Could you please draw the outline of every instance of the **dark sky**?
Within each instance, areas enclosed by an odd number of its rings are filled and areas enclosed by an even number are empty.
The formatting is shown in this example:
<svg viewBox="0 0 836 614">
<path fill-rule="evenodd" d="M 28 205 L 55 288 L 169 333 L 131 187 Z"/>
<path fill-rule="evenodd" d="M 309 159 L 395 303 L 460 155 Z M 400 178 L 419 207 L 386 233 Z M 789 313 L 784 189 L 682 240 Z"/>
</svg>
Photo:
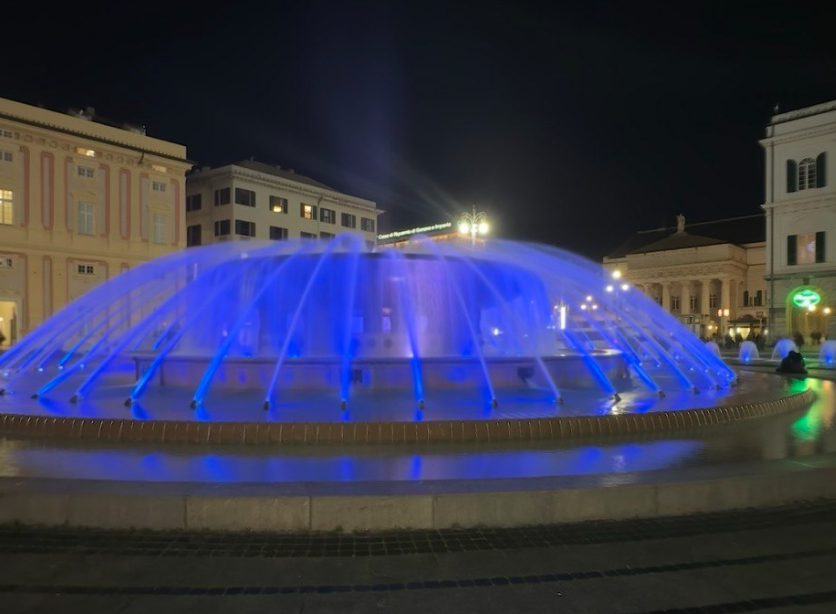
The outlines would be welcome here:
<svg viewBox="0 0 836 614">
<path fill-rule="evenodd" d="M 763 157 L 758 143 L 775 103 L 785 110 L 836 99 L 836 2 L 725 2 L 439 3 L 383 3 L 298 1 L 293 3 L 198 5 L 188 10 L 177 5 L 67 3 L 50 12 L 37 2 L 31 9 L 4 7 L 4 38 L 19 32 L 26 39 L 6 42 L 0 96 L 57 109 L 92 106 L 105 118 L 147 125 L 148 134 L 186 144 L 190 159 L 209 166 L 247 157 L 288 166 L 342 190 L 377 201 L 387 213 L 379 219 L 382 231 L 449 220 L 473 203 L 491 213 L 498 236 L 556 244 L 598 259 L 636 230 L 672 225 L 677 212 L 694 221 L 759 212 L 763 197 Z"/>
</svg>

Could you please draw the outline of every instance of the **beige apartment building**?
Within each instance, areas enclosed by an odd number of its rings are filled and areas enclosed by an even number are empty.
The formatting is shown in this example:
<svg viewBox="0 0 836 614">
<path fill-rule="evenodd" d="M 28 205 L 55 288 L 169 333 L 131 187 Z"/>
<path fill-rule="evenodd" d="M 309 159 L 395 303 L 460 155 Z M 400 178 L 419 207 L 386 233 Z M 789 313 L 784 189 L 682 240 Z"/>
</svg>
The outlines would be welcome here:
<svg viewBox="0 0 836 614">
<path fill-rule="evenodd" d="M 0 330 L 8 346 L 58 310 L 93 287 L 138 264 L 185 247 L 185 173 L 191 166 L 184 146 L 147 136 L 143 127 L 113 124 L 95 115 L 95 110 L 57 112 L 0 98 Z"/>
<path fill-rule="evenodd" d="M 620 275 L 637 289 L 649 296 L 677 318 L 696 335 L 708 338 L 718 334 L 768 334 L 768 288 L 764 279 L 766 256 L 765 215 L 758 214 L 728 219 L 688 224 L 683 216 L 678 216 L 677 226 L 637 232 L 604 260 L 604 267 L 611 271 L 619 271 Z"/>
<path fill-rule="evenodd" d="M 377 216 L 383 212 L 372 201 L 343 193 L 292 170 L 254 160 L 245 160 L 215 168 L 206 167 L 193 170 L 187 177 L 186 198 L 187 242 L 190 247 L 230 240 L 257 238 L 274 240 L 293 239 L 330 239 L 339 233 L 348 231 L 360 233 L 372 249 L 376 244 Z"/>
</svg>

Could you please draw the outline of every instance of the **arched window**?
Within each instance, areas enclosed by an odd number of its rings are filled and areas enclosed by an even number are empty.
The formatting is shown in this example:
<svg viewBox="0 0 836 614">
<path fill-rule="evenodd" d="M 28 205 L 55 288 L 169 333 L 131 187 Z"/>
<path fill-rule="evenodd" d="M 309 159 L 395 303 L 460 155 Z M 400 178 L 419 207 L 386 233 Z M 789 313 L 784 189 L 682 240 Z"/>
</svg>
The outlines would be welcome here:
<svg viewBox="0 0 836 614">
<path fill-rule="evenodd" d="M 815 160 L 811 158 L 804 158 L 798 165 L 798 190 L 812 189 L 817 187 L 817 165 Z"/>
</svg>

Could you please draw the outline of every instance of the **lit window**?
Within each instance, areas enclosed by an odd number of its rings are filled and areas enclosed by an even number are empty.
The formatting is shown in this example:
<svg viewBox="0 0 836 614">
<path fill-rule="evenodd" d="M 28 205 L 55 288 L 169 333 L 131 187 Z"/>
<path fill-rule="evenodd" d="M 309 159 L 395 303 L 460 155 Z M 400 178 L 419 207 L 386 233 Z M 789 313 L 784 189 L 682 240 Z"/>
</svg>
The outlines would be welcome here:
<svg viewBox="0 0 836 614">
<path fill-rule="evenodd" d="M 94 275 L 94 265 L 88 264 L 77 264 L 77 270 L 78 274 L 85 275 Z"/>
<path fill-rule="evenodd" d="M 201 194 L 197 194 L 193 195 L 186 196 L 186 211 L 189 212 L 201 210 L 202 204 Z"/>
<path fill-rule="evenodd" d="M 235 234 L 237 235 L 249 237 L 255 237 L 256 231 L 256 226 L 254 222 L 247 221 L 241 220 L 235 220 Z"/>
<path fill-rule="evenodd" d="M 9 225 L 13 225 L 13 191 L 9 190 L 0 190 L 0 224 Z"/>
<path fill-rule="evenodd" d="M 167 173 L 167 167 L 162 166 L 158 165 L 152 165 L 152 169 L 157 172 L 163 173 Z"/>
<path fill-rule="evenodd" d="M 816 263 L 816 233 L 808 233 L 796 235 L 796 264 L 812 264 Z"/>
<path fill-rule="evenodd" d="M 12 162 L 13 160 L 13 156 L 12 152 L 8 151 L 3 151 L 1 152 L 0 153 L 0 160 L 7 162 Z"/>
<path fill-rule="evenodd" d="M 95 208 L 92 203 L 84 202 L 79 202 L 78 207 L 78 233 L 85 235 L 94 235 L 94 216 Z"/>
<path fill-rule="evenodd" d="M 159 213 L 153 213 L 152 218 L 152 242 L 156 244 L 166 244 L 166 215 Z"/>
<path fill-rule="evenodd" d="M 272 240 L 280 240 L 287 239 L 288 235 L 288 229 L 280 227 L 270 226 L 270 234 L 269 238 Z"/>
<path fill-rule="evenodd" d="M 277 213 L 282 213 L 286 214 L 288 210 L 288 204 L 287 199 L 275 196 L 270 196 L 270 211 Z"/>
<path fill-rule="evenodd" d="M 165 192 L 168 185 L 164 182 L 158 181 L 153 181 L 152 184 L 152 190 L 154 191 L 161 192 Z"/>
<path fill-rule="evenodd" d="M 816 174 L 817 170 L 816 165 L 816 161 L 811 158 L 805 158 L 798 164 L 798 190 L 811 189 L 817 187 L 816 178 Z"/>
<path fill-rule="evenodd" d="M 97 155 L 96 154 L 95 150 L 83 148 L 81 147 L 77 147 L 75 151 L 77 152 L 75 153 L 88 157 L 94 157 Z"/>
<path fill-rule="evenodd" d="M 315 206 L 309 204 L 301 203 L 301 218 L 312 220 L 316 219 Z"/>
<path fill-rule="evenodd" d="M 94 168 L 90 167 L 82 166 L 78 166 L 77 171 L 78 176 L 83 177 L 92 178 L 95 176 L 95 172 Z"/>
</svg>

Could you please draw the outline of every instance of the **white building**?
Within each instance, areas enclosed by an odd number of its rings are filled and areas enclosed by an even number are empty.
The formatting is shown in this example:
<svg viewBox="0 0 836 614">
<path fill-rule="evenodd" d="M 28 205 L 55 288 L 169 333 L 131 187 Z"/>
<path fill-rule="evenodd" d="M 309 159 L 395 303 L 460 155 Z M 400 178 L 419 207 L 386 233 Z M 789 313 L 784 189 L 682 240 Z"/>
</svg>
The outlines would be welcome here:
<svg viewBox="0 0 836 614">
<path fill-rule="evenodd" d="M 343 231 L 355 231 L 364 235 L 370 247 L 376 244 L 377 216 L 382 213 L 374 202 L 339 192 L 314 180 L 286 169 L 252 160 L 246 160 L 217 168 L 196 169 L 187 175 L 186 190 L 187 246 L 203 245 L 231 239 L 253 238 L 278 240 L 292 238 L 328 239 Z"/>
<path fill-rule="evenodd" d="M 768 297 L 764 274 L 766 252 L 764 215 L 754 215 L 686 225 L 684 216 L 678 216 L 677 228 L 667 227 L 636 233 L 604 260 L 604 267 L 613 272 L 617 270 L 623 279 L 652 298 L 679 320 L 696 335 L 707 338 L 730 331 L 734 334 L 764 333 L 768 328 L 766 308 Z"/>
<path fill-rule="evenodd" d="M 799 332 L 809 339 L 812 332 L 834 335 L 836 328 L 829 314 L 836 306 L 836 100 L 826 103 L 773 116 L 766 130 L 766 138 L 760 141 L 765 151 L 765 198 L 767 254 L 766 279 L 770 290 L 769 313 L 777 335 L 784 336 Z"/>
</svg>

